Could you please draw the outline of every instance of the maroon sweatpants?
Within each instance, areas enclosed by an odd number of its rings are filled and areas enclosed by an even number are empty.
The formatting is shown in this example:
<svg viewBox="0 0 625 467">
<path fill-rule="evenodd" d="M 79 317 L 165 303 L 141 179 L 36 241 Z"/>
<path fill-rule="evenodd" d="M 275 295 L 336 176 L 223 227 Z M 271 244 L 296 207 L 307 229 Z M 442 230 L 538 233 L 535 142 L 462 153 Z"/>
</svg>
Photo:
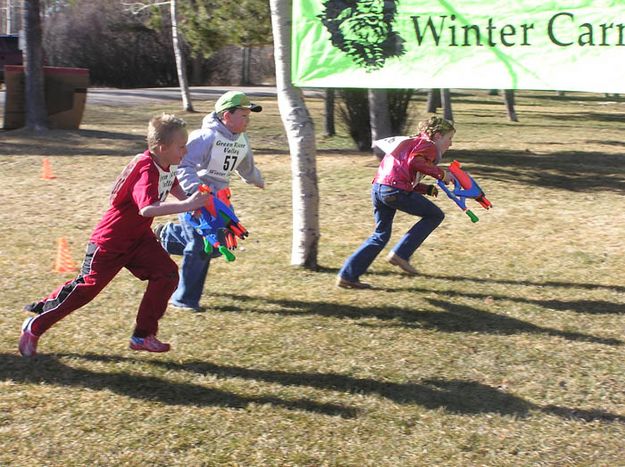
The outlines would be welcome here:
<svg viewBox="0 0 625 467">
<path fill-rule="evenodd" d="M 74 279 L 67 282 L 41 301 L 30 306 L 31 310 L 39 314 L 30 323 L 30 331 L 36 335 L 41 335 L 57 322 L 69 314 L 93 300 L 98 294 L 117 274 L 124 267 L 141 280 L 147 280 L 148 284 L 138 310 L 134 335 L 138 337 L 145 337 L 157 333 L 159 320 L 165 312 L 169 298 L 177 287 L 178 279 L 178 268 L 153 235 L 145 235 L 130 251 L 122 253 L 106 251 L 93 243 L 88 244 L 86 255 L 79 275 Z"/>
</svg>

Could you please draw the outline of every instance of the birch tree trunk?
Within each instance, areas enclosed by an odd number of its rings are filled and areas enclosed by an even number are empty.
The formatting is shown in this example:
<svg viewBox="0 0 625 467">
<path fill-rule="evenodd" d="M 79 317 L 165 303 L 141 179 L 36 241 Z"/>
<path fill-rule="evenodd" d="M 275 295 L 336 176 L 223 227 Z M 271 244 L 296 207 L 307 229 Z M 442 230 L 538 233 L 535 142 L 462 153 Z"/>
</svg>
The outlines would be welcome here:
<svg viewBox="0 0 625 467">
<path fill-rule="evenodd" d="M 171 18 L 172 38 L 176 64 L 178 77 L 182 100 L 183 110 L 189 112 L 194 112 L 190 94 L 186 71 L 186 64 L 181 41 L 178 31 L 177 0 L 170 0 L 170 12 Z"/>
<path fill-rule="evenodd" d="M 292 86 L 290 73 L 291 65 L 290 51 L 291 25 L 291 5 L 289 0 L 270 0 L 271 17 L 273 34 L 276 75 L 276 83 L 279 109 L 288 140 L 291 158 L 293 218 L 293 229 L 291 265 L 315 270 L 317 266 L 317 258 L 320 233 L 319 224 L 319 197 L 316 168 L 316 147 L 313 121 L 306 107 L 301 90 Z"/>
<path fill-rule="evenodd" d="M 241 81 L 240 79 L 241 86 L 246 86 L 251 84 L 250 72 L 251 64 L 251 47 L 247 46 L 243 46 L 241 51 L 242 55 L 241 74 Z"/>
<path fill-rule="evenodd" d="M 26 43 L 24 52 L 26 121 L 25 125 L 27 129 L 37 132 L 45 131 L 48 128 L 44 89 L 43 54 L 42 45 L 42 29 L 40 11 L 40 0 L 25 0 L 24 5 L 24 23 Z"/>
<path fill-rule="evenodd" d="M 384 89 L 368 89 L 368 99 L 372 142 L 384 138 L 391 136 L 391 124 L 389 111 L 388 92 Z M 373 151 L 376 157 L 380 160 L 384 157 L 384 151 L 374 147 Z"/>
<path fill-rule="evenodd" d="M 12 0 L 7 0 L 6 5 L 6 34 L 12 34 Z"/>
</svg>

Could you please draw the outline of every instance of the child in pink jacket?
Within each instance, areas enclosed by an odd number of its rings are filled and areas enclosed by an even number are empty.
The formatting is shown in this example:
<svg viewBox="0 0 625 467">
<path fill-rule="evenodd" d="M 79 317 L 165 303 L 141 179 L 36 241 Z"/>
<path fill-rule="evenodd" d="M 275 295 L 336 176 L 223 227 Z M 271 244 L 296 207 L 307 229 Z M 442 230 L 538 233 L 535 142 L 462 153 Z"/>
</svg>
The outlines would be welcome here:
<svg viewBox="0 0 625 467">
<path fill-rule="evenodd" d="M 411 137 L 394 137 L 374 142 L 376 146 L 385 151 L 385 155 L 381 162 L 374 179 L 371 195 L 374 209 L 375 231 L 345 262 L 338 275 L 337 287 L 363 289 L 372 286 L 359 280 L 388 242 L 391 236 L 393 219 L 397 210 L 421 217 L 393 248 L 387 258 L 390 263 L 397 266 L 405 272 L 413 275 L 419 273 L 409 262 L 411 256 L 430 234 L 444 220 L 444 213 L 423 195 L 437 196 L 436 186 L 421 183 L 422 178 L 427 175 L 447 183 L 451 181 L 449 173 L 438 166 L 444 153 L 451 147 L 455 129 L 452 122 L 439 117 L 433 117 L 418 124 L 419 135 Z"/>
</svg>

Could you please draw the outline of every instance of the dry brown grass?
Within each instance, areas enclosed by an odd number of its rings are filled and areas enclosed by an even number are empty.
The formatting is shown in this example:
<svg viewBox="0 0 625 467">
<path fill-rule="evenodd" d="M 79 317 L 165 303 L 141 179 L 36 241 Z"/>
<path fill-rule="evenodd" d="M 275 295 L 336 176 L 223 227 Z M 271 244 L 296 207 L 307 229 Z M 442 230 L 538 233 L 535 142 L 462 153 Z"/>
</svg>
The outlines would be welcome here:
<svg viewBox="0 0 625 467">
<path fill-rule="evenodd" d="M 0 133 L 0 195 L 5 207 L 0 213 L 0 313 L 0 465 L 426 465 L 623 465 L 622 444 L 625 433 L 625 280 L 624 265 L 625 102 L 606 103 L 596 95 L 575 94 L 558 99 L 551 93 L 520 93 L 517 100 L 520 123 L 509 123 L 498 97 L 466 93 L 453 96 L 458 132 L 448 158 L 458 158 L 477 179 L 496 207 L 489 212 L 474 208 L 481 220 L 474 225 L 444 196 L 436 200 L 448 217 L 412 260 L 423 273 L 415 278 L 404 276 L 379 259 L 366 277 L 377 289 L 358 293 L 334 288 L 334 277 L 342 262 L 370 232 L 372 225 L 368 192 L 377 161 L 353 151 L 346 137 L 318 138 L 322 233 L 318 273 L 290 268 L 290 166 L 275 101 L 264 100 L 265 111 L 255 118 L 250 136 L 269 186 L 262 192 L 234 181 L 235 207 L 251 233 L 235 263 L 213 262 L 203 301 L 207 312 L 192 314 L 169 309 L 162 323 L 162 336 L 175 348 L 167 355 L 138 355 L 124 349 L 144 284 L 123 272 L 98 298 L 51 329 L 40 341 L 40 356 L 29 361 L 18 356 L 16 346 L 23 305 L 50 291 L 67 277 L 52 273 L 56 238 L 67 236 L 77 262 L 92 228 L 104 210 L 110 186 L 131 155 L 141 150 L 148 116 L 164 110 L 178 112 L 174 105 L 133 108 L 88 107 L 82 130 L 35 137 L 21 131 Z M 57 180 L 39 180 L 42 156 L 50 157 Z M 397 216 L 394 240 L 411 224 L 408 216 Z M 320 131 L 322 102 L 309 100 Z M 203 113 L 185 115 L 191 128 L 197 127 Z M 421 95 L 413 107 L 417 118 L 425 102 Z"/>
</svg>

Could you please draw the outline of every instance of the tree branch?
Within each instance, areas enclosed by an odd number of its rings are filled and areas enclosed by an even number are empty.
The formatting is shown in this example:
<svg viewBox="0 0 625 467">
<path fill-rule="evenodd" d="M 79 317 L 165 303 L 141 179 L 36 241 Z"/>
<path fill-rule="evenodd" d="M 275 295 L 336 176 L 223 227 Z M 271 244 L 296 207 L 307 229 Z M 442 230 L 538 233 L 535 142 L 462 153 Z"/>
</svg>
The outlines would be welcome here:
<svg viewBox="0 0 625 467">
<path fill-rule="evenodd" d="M 160 1 L 144 3 L 145 2 L 129 2 L 121 1 L 121 5 L 125 7 L 125 11 L 130 11 L 134 16 L 138 14 L 145 9 L 155 6 L 169 5 L 171 3 L 168 1 Z"/>
</svg>

